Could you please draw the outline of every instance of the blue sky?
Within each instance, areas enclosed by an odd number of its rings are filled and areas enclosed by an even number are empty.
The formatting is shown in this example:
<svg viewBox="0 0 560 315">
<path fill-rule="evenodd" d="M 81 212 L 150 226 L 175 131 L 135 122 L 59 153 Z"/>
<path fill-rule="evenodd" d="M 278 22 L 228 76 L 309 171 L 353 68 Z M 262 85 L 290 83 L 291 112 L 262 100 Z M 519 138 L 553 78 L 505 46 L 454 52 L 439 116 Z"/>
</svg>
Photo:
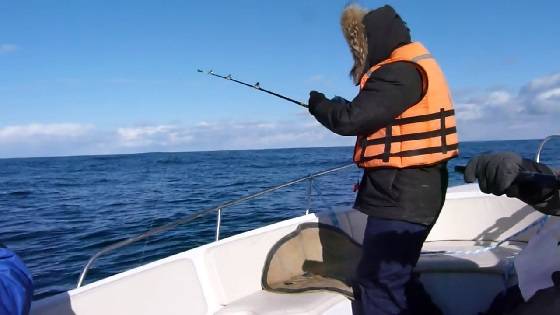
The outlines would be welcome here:
<svg viewBox="0 0 560 315">
<path fill-rule="evenodd" d="M 252 82 L 260 81 L 262 85 L 306 102 L 309 90 L 316 89 L 330 96 L 339 95 L 351 99 L 357 92 L 347 75 L 352 59 L 339 29 L 339 15 L 347 1 L 60 1 L 1 1 L 0 7 L 0 157 L 127 153 L 155 151 L 178 151 L 343 145 L 350 145 L 353 139 L 330 134 L 297 106 L 245 88 L 197 73 L 196 68 L 210 69 Z M 423 42 L 438 59 L 452 87 L 458 113 L 460 137 L 465 140 L 539 138 L 560 131 L 560 63 L 557 59 L 560 46 L 559 2 L 541 1 L 531 4 L 519 1 L 478 1 L 357 1 L 369 9 L 388 3 L 394 6 L 411 28 L 413 38 Z"/>
</svg>

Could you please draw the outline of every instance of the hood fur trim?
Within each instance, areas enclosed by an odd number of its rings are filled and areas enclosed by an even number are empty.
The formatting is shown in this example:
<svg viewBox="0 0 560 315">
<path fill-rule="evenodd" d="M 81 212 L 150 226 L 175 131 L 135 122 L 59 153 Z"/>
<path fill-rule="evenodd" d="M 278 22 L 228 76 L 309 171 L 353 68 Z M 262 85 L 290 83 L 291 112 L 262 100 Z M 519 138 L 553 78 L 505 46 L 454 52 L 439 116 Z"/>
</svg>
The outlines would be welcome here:
<svg viewBox="0 0 560 315">
<path fill-rule="evenodd" d="M 354 60 L 354 64 L 350 72 L 350 76 L 352 77 L 354 84 L 358 84 L 366 70 L 366 59 L 368 55 L 368 45 L 367 43 L 365 26 L 363 23 L 364 16 L 366 15 L 367 11 L 355 4 L 350 4 L 343 10 L 340 23 L 345 38 L 350 48 Z"/>
</svg>

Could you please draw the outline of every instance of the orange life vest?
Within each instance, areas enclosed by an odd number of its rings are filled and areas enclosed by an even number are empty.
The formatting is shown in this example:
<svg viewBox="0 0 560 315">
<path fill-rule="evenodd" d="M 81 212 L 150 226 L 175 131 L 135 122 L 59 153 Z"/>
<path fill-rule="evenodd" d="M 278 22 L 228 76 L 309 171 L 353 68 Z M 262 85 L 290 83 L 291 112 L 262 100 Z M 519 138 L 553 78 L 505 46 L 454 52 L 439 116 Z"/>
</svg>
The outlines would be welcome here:
<svg viewBox="0 0 560 315">
<path fill-rule="evenodd" d="M 354 162 L 363 168 L 379 168 L 383 167 L 398 168 L 431 165 L 450 159 L 458 155 L 458 139 L 456 131 L 456 123 L 449 89 L 443 73 L 435 60 L 426 48 L 420 42 L 414 42 L 400 47 L 394 51 L 389 58 L 373 66 L 361 79 L 360 89 L 363 89 L 370 76 L 383 65 L 396 62 L 410 62 L 416 65 L 422 75 L 423 89 L 423 97 L 419 102 L 409 108 L 384 128 L 366 136 L 358 136 L 354 152 Z"/>
</svg>

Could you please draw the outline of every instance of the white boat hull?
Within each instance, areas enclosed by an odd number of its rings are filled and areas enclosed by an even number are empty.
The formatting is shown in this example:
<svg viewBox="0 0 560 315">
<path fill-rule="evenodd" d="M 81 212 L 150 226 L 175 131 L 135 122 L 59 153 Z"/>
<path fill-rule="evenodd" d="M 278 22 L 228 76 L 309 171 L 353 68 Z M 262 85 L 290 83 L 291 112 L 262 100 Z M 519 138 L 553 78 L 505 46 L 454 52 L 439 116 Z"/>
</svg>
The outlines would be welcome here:
<svg viewBox="0 0 560 315">
<path fill-rule="evenodd" d="M 128 314 L 159 314 L 163 315 L 180 314 L 352 314 L 350 301 L 342 295 L 330 292 L 320 292 L 297 294 L 280 294 L 263 291 L 261 287 L 261 276 L 267 254 L 276 242 L 305 222 L 319 222 L 336 225 L 358 242 L 362 241 L 366 220 L 366 216 L 349 208 L 333 213 L 310 214 L 273 224 L 212 243 L 133 269 L 58 295 L 33 303 L 31 314 L 53 315 Z M 433 299 L 445 314 L 474 314 L 487 308 L 495 295 L 509 285 L 516 282 L 515 276 L 509 274 L 511 257 L 521 250 L 534 231 L 529 231 L 496 249 L 476 254 L 432 255 L 421 258 L 417 270 L 422 274 L 421 279 Z M 424 250 L 434 251 L 477 250 L 505 239 L 543 216 L 518 200 L 482 194 L 475 185 L 465 185 L 450 189 L 443 211 L 424 246 Z"/>
</svg>

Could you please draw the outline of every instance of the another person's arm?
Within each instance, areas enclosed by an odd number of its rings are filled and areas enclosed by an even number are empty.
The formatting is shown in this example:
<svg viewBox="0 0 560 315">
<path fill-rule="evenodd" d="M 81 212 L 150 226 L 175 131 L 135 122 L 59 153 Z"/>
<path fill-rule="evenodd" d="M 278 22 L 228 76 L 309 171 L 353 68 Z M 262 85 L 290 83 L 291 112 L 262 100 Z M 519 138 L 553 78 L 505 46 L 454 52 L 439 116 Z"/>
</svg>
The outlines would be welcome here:
<svg viewBox="0 0 560 315">
<path fill-rule="evenodd" d="M 421 99 L 422 95 L 422 78 L 415 65 L 403 62 L 396 62 L 382 67 L 369 78 L 365 86 L 352 101 L 347 103 L 328 100 L 323 94 L 316 92 L 311 92 L 309 103 L 309 111 L 324 126 L 335 133 L 346 136 L 366 135 L 385 127 L 396 117 Z"/>
<path fill-rule="evenodd" d="M 537 182 L 515 182 L 520 172 L 529 172 L 548 175 L 558 175 L 554 170 L 543 164 L 537 163 L 531 160 L 521 158 L 518 154 L 510 152 L 500 152 L 502 153 L 483 154 L 472 158 L 467 165 L 464 176 L 466 182 L 473 182 L 478 179 L 479 186 L 482 192 L 498 195 L 506 194 L 507 196 L 517 198 L 533 206 L 537 210 L 544 213 L 554 215 L 560 215 L 560 192 L 556 189 L 541 185 Z"/>
<path fill-rule="evenodd" d="M 19 315 L 28 314 L 33 294 L 33 285 L 31 276 L 25 265 L 20 258 L 11 251 L 3 247 L 0 243 L 0 314 Z"/>
</svg>

